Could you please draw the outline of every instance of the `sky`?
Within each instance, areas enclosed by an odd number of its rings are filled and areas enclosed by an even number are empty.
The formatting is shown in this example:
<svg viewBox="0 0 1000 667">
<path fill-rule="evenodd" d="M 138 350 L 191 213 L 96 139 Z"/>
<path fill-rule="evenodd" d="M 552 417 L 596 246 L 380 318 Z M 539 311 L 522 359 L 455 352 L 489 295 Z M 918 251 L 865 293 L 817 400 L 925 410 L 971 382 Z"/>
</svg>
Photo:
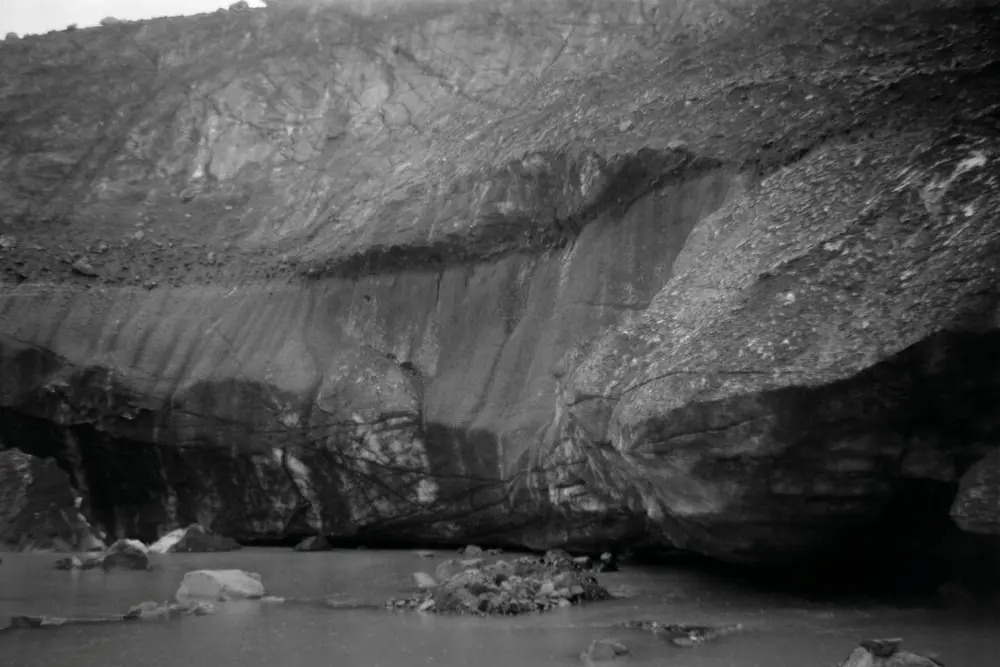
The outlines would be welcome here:
<svg viewBox="0 0 1000 667">
<path fill-rule="evenodd" d="M 165 16 L 189 15 L 210 12 L 222 7 L 227 7 L 237 0 L 0 0 L 0 39 L 9 32 L 15 32 L 20 35 L 60 30 L 75 22 L 81 28 L 97 25 L 103 17 L 111 17 L 134 20 Z M 258 0 L 249 0 L 248 4 L 254 6 L 264 4 Z"/>
</svg>

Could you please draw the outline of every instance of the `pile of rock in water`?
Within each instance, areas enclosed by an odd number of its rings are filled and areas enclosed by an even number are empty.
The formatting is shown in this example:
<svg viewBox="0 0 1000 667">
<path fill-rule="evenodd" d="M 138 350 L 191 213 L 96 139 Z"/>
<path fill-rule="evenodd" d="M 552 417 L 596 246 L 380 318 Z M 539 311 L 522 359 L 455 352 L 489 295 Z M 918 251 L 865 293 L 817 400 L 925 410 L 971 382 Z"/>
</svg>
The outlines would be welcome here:
<svg viewBox="0 0 1000 667">
<path fill-rule="evenodd" d="M 389 599 L 386 608 L 445 614 L 512 615 L 543 611 L 585 602 L 605 600 L 612 596 L 598 583 L 594 567 L 588 558 L 573 559 L 562 550 L 552 550 L 543 557 L 521 557 L 511 560 L 500 559 L 488 564 L 483 557 L 445 561 L 438 566 L 435 577 L 418 572 L 413 577 L 421 592 L 407 597 Z"/>
</svg>

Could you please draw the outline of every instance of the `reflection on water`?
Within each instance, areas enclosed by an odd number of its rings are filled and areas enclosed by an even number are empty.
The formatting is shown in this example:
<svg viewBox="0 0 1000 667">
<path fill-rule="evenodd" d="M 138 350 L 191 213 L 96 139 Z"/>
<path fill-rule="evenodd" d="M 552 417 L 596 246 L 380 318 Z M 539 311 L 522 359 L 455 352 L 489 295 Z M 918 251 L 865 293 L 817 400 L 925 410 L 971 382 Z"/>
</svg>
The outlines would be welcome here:
<svg viewBox="0 0 1000 667">
<path fill-rule="evenodd" d="M 461 666 L 492 667 L 581 664 L 577 656 L 594 638 L 618 638 L 633 651 L 632 665 L 683 665 L 687 667 L 797 667 L 834 665 L 845 657 L 861 637 L 902 636 L 906 649 L 938 655 L 949 667 L 994 667 L 1000 663 L 1000 618 L 928 608 L 897 608 L 867 604 L 807 602 L 788 595 L 769 594 L 696 571 L 625 567 L 621 573 L 601 574 L 601 582 L 629 598 L 538 615 L 488 619 L 389 612 L 371 608 L 331 610 L 320 606 L 255 602 L 225 605 L 217 615 L 158 622 L 81 626 L 7 633 L 0 637 L 0 665 L 14 667 L 106 667 L 144 665 L 159 667 L 345 666 L 350 667 Z M 162 568 L 154 572 L 54 571 L 52 554 L 5 554 L 0 570 L 0 624 L 13 614 L 84 615 L 119 613 L 140 601 L 170 599 L 186 570 L 203 568 L 239 568 L 260 573 L 270 595 L 375 604 L 412 586 L 410 575 L 415 569 L 432 572 L 438 560 L 426 560 L 404 551 L 338 551 L 326 553 L 299 553 L 284 549 L 248 549 L 226 554 L 177 554 L 155 557 Z M 746 632 L 694 649 L 673 648 L 647 633 L 610 627 L 622 621 L 643 618 L 690 624 L 745 624 Z"/>
</svg>

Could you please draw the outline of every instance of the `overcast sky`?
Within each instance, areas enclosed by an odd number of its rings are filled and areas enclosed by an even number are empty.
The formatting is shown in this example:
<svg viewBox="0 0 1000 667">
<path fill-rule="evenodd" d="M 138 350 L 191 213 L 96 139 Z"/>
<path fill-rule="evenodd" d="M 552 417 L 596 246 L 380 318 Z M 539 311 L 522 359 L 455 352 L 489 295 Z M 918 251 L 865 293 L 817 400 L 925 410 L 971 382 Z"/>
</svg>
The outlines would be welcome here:
<svg viewBox="0 0 1000 667">
<path fill-rule="evenodd" d="M 62 29 L 74 23 L 81 27 L 96 26 L 102 18 L 109 16 L 124 19 L 141 19 L 164 16 L 188 15 L 214 11 L 220 7 L 226 7 L 237 0 L 0 0 L 0 40 L 7 32 L 15 32 L 19 34 L 40 33 L 55 29 Z M 253 5 L 263 4 L 257 0 L 250 0 L 248 4 Z"/>
</svg>

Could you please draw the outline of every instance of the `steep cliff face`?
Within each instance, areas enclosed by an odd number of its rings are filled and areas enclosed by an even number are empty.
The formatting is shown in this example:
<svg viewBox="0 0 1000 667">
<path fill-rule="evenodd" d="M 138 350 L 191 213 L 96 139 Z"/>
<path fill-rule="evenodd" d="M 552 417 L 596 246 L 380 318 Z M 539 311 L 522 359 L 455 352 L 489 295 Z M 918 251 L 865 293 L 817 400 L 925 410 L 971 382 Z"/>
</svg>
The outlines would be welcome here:
<svg viewBox="0 0 1000 667">
<path fill-rule="evenodd" d="M 491 8 L 419 7 L 363 17 L 299 6 L 116 26 L 4 44 L 0 108 L 3 291 L 0 295 L 0 440 L 39 456 L 54 456 L 84 496 L 87 513 L 110 532 L 149 539 L 194 520 L 240 539 L 286 538 L 319 532 L 368 540 L 486 540 L 530 546 L 660 544 L 741 562 L 786 563 L 818 555 L 848 561 L 933 526 L 925 541 L 958 532 L 948 515 L 962 475 L 998 443 L 1000 289 L 998 19 L 987 7 L 884 2 L 800 9 L 782 4 L 659 3 L 609 2 Z"/>
</svg>

